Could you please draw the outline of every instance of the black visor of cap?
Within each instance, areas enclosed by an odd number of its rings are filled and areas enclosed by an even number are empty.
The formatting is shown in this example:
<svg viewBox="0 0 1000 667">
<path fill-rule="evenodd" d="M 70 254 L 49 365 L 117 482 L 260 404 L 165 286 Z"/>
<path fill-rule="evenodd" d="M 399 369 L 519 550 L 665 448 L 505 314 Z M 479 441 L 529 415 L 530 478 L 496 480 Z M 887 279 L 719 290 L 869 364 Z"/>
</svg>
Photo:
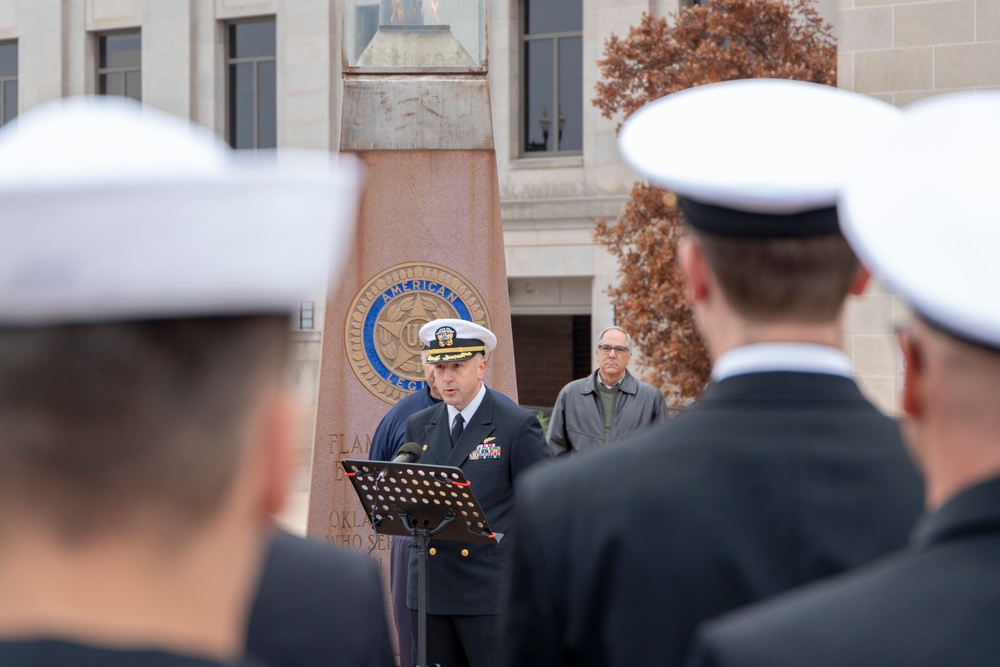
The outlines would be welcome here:
<svg viewBox="0 0 1000 667">
<path fill-rule="evenodd" d="M 801 237 L 835 235 L 840 234 L 836 207 L 828 207 L 790 214 L 755 213 L 702 203 L 685 197 L 677 197 L 678 205 L 688 223 L 696 229 L 721 236 L 747 238 Z"/>
</svg>

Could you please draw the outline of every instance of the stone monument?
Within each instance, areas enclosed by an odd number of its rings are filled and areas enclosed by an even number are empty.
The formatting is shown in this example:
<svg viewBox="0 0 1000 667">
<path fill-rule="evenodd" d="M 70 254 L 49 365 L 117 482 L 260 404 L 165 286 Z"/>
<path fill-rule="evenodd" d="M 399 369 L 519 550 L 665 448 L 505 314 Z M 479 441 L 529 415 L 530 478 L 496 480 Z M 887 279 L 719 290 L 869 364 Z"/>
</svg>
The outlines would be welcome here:
<svg viewBox="0 0 1000 667">
<path fill-rule="evenodd" d="M 357 155 L 366 166 L 364 193 L 354 248 L 344 267 L 341 287 L 327 296 L 307 532 L 311 537 L 366 553 L 370 548 L 387 574 L 389 538 L 376 537 L 339 462 L 346 458 L 367 458 L 372 434 L 384 415 L 397 400 L 424 386 L 417 331 L 426 322 L 441 317 L 458 317 L 480 323 L 495 332 L 499 341 L 490 361 L 485 383 L 516 399 L 516 388 L 497 172 L 487 80 L 485 0 L 344 0 L 345 75 L 340 149 Z"/>
</svg>

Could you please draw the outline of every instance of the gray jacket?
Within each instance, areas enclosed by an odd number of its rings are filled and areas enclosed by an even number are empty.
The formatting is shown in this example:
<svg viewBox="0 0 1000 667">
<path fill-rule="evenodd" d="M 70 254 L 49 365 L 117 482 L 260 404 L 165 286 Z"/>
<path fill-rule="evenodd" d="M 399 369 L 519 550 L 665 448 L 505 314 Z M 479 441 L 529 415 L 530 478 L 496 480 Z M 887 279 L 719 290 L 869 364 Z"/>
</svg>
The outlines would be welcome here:
<svg viewBox="0 0 1000 667">
<path fill-rule="evenodd" d="M 553 454 L 560 455 L 614 443 L 665 419 L 666 411 L 663 396 L 655 387 L 639 380 L 627 371 L 619 386 L 615 401 L 610 437 L 606 442 L 604 436 L 604 410 L 599 391 L 595 385 L 598 370 L 590 375 L 567 384 L 559 393 L 549 421 L 547 439 Z"/>
</svg>

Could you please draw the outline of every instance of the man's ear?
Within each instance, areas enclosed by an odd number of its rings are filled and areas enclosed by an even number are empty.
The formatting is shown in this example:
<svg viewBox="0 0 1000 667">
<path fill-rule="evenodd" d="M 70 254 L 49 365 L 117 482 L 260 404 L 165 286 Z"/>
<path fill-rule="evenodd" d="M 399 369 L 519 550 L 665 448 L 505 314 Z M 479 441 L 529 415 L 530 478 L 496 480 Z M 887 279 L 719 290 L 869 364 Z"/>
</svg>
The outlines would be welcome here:
<svg viewBox="0 0 1000 667">
<path fill-rule="evenodd" d="M 871 275 L 869 270 L 863 266 L 864 265 L 860 266 L 850 289 L 850 294 L 856 296 L 860 296 L 865 290 L 869 282 Z"/>
<path fill-rule="evenodd" d="M 690 304 L 694 305 L 707 299 L 709 292 L 709 286 L 708 267 L 703 248 L 698 240 L 686 235 L 679 243 L 678 252 L 678 258 L 685 281 L 685 296 Z"/>
<path fill-rule="evenodd" d="M 924 368 L 924 361 L 923 354 L 920 344 L 912 330 L 907 329 L 900 331 L 898 338 L 902 352 L 904 367 L 904 383 L 902 399 L 902 406 L 904 413 L 911 417 L 919 417 L 922 413 L 923 401 L 922 397 L 923 389 L 922 381 Z"/>
<path fill-rule="evenodd" d="M 487 359 L 484 355 L 479 363 L 477 372 L 479 381 L 482 381 L 486 371 L 487 367 Z"/>
</svg>

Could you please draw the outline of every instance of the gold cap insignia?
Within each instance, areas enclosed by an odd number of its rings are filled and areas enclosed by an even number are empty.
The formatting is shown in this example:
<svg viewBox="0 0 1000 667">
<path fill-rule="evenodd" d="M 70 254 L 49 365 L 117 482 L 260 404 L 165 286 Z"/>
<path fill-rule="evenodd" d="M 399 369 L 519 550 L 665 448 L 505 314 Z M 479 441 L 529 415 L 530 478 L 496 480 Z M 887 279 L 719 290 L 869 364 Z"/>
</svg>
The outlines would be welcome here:
<svg viewBox="0 0 1000 667">
<path fill-rule="evenodd" d="M 448 347 L 454 345 L 455 333 L 456 335 L 455 329 L 445 326 L 447 327 L 442 327 L 436 330 L 435 334 L 439 347 Z"/>
</svg>

